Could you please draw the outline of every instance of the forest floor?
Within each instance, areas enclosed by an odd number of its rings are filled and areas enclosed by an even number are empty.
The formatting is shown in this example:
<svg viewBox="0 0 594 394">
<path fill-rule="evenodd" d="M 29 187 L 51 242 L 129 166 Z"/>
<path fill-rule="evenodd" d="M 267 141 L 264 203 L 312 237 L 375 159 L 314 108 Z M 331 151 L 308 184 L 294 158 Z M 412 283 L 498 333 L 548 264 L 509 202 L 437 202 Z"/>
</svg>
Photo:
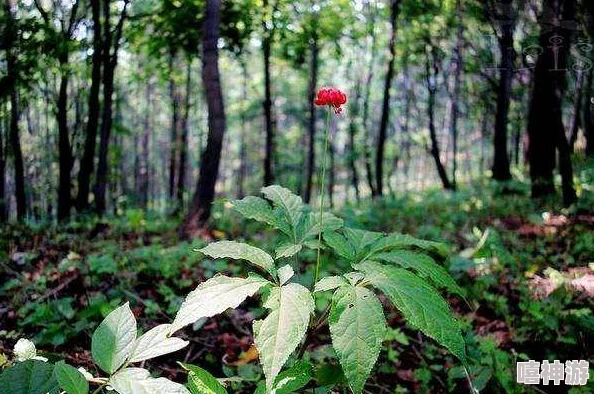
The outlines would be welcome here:
<svg viewBox="0 0 594 394">
<path fill-rule="evenodd" d="M 455 194 L 434 190 L 343 208 L 336 212 L 350 226 L 385 232 L 396 231 L 447 243 L 454 250 L 448 269 L 467 293 L 466 302 L 453 296 L 449 299 L 463 326 L 475 385 L 486 393 L 567 392 L 568 387 L 524 386 L 516 383 L 516 362 L 528 360 L 588 360 L 590 364 L 589 387 L 574 387 L 570 393 L 594 393 L 594 197 L 592 168 L 580 174 L 581 204 L 569 211 L 551 208 L 560 204 L 556 199 L 537 204 L 528 198 L 525 184 L 517 183 L 503 188 L 490 185 L 465 186 Z M 13 225 L 0 229 L 0 353 L 8 354 L 19 337 L 31 338 L 45 357 L 66 357 L 71 364 L 93 369 L 89 350 L 92 331 L 109 311 L 128 300 L 143 330 L 171 321 L 183 297 L 200 282 L 219 272 L 242 275 L 244 267 L 234 261 L 205 259 L 193 250 L 206 244 L 205 239 L 179 243 L 176 234 L 177 222 L 131 210 L 102 222 L 89 218 L 61 227 L 42 225 Z M 390 328 L 380 358 L 365 389 L 373 393 L 426 392 L 468 392 L 463 370 L 451 355 L 407 325 L 397 313 L 386 311 Z M 236 310 L 200 323 L 182 333 L 192 344 L 174 356 L 179 360 L 200 365 L 217 376 L 242 376 L 242 383 L 233 383 L 233 393 L 251 392 L 262 374 L 250 349 L 252 320 L 265 312 L 253 298 Z M 211 237 L 235 239 L 250 233 L 249 241 L 272 250 L 275 236 L 242 219 L 219 202 L 214 217 Z M 320 387 L 340 379 L 341 373 L 328 342 L 329 331 L 320 330 L 307 356 L 323 364 L 315 374 Z M 157 360 L 164 375 L 184 379 L 174 359 L 163 357 Z M 311 284 L 311 270 L 300 273 L 300 281 Z M 322 269 L 330 273 L 337 268 L 325 258 Z M 301 257 L 310 262 L 316 257 L 306 253 Z"/>
</svg>

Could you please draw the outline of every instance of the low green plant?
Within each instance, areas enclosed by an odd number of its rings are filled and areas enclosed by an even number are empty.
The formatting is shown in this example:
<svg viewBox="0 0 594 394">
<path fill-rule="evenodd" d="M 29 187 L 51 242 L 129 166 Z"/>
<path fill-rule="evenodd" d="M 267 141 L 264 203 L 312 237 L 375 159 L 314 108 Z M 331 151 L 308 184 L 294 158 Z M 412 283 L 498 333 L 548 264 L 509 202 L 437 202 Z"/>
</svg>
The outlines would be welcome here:
<svg viewBox="0 0 594 394">
<path fill-rule="evenodd" d="M 253 322 L 254 340 L 265 377 L 257 392 L 266 393 L 287 393 L 296 391 L 308 384 L 315 375 L 310 362 L 296 360 L 291 368 L 282 371 L 290 357 L 298 349 L 295 359 L 302 359 L 311 338 L 308 334 L 328 323 L 334 349 L 349 387 L 353 393 L 360 394 L 377 359 L 387 332 L 383 308 L 375 292 L 381 291 L 401 313 L 407 322 L 446 348 L 466 365 L 465 345 L 458 322 L 452 315 L 448 305 L 436 289 L 443 289 L 459 295 L 464 293 L 437 260 L 443 260 L 448 252 L 444 245 L 397 233 L 387 234 L 345 227 L 341 219 L 327 212 L 320 216 L 288 189 L 276 185 L 261 189 L 265 198 L 251 196 L 232 202 L 234 209 L 246 217 L 265 223 L 279 232 L 281 240 L 272 254 L 250 244 L 233 241 L 217 241 L 198 250 L 211 258 L 227 258 L 246 261 L 257 269 L 244 277 L 216 276 L 202 283 L 186 297 L 171 324 L 161 324 L 137 338 L 136 321 L 127 303 L 110 313 L 94 332 L 92 340 L 92 358 L 106 376 L 96 378 L 62 363 L 51 364 L 38 360 L 17 361 L 0 375 L 0 393 L 35 393 L 39 391 L 22 389 L 27 379 L 41 379 L 44 392 L 88 393 L 88 382 L 97 386 L 95 393 L 108 386 L 121 394 L 226 392 L 224 386 L 205 371 L 194 366 L 182 365 L 189 373 L 186 386 L 165 379 L 151 377 L 148 370 L 129 365 L 184 348 L 188 343 L 172 334 L 201 319 L 211 317 L 238 306 L 248 297 L 263 294 L 263 306 L 270 311 L 265 317 Z M 320 247 L 331 256 L 328 261 L 345 260 L 353 269 L 334 276 L 323 275 L 314 283 L 300 283 L 296 273 L 305 270 L 299 254 L 307 249 L 319 250 Z M 329 304 L 316 309 L 316 298 L 329 300 L 317 294 L 332 291 Z"/>
</svg>

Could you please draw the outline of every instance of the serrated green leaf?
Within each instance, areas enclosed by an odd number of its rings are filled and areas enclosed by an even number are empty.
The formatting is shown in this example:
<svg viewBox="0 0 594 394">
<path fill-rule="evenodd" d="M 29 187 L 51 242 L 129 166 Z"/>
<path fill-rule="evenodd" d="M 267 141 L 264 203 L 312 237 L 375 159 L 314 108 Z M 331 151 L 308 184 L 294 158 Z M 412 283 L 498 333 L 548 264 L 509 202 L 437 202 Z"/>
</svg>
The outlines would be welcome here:
<svg viewBox="0 0 594 394">
<path fill-rule="evenodd" d="M 390 234 L 380 237 L 366 248 L 362 254 L 357 256 L 357 262 L 362 262 L 368 260 L 373 260 L 373 256 L 381 252 L 398 249 L 408 249 L 415 248 L 424 250 L 432 253 L 444 259 L 449 253 L 447 246 L 437 242 L 422 240 L 408 235 L 396 233 L 390 233 Z"/>
<path fill-rule="evenodd" d="M 347 239 L 345 236 L 337 232 L 328 232 L 323 234 L 323 238 L 327 245 L 331 248 L 340 256 L 348 260 L 349 261 L 353 261 L 356 255 L 356 252 L 353 246 Z"/>
<path fill-rule="evenodd" d="M 322 230 L 322 233 L 331 232 L 343 227 L 343 220 L 330 213 L 326 212 L 323 213 L 321 227 L 320 224 L 320 218 L 319 213 L 309 212 L 308 217 L 307 224 L 304 226 L 302 239 L 304 240 L 311 237 L 317 237 Z"/>
<path fill-rule="evenodd" d="M 296 229 L 303 217 L 304 205 L 301 198 L 288 189 L 277 185 L 271 185 L 273 186 L 268 186 L 261 189 L 266 198 L 272 201 L 274 206 L 278 209 L 289 226 L 291 231 L 288 235 L 293 236 L 293 240 L 296 241 Z"/>
<path fill-rule="evenodd" d="M 113 311 L 102 321 L 93 334 L 92 339 L 92 356 L 97 365 L 104 371 L 110 374 L 116 371 L 126 360 L 130 356 L 136 337 L 136 320 L 129 306 L 128 302 Z"/>
<path fill-rule="evenodd" d="M 344 373 L 354 394 L 360 394 L 373 366 L 377 360 L 386 331 L 386 325 L 381 303 L 371 291 L 363 287 L 356 287 L 349 285 L 344 285 L 336 290 L 333 296 L 329 318 L 329 323 L 333 346 L 336 351 Z"/>
<path fill-rule="evenodd" d="M 187 384 L 191 394 L 227 394 L 227 390 L 222 386 L 216 378 L 207 371 L 197 366 L 180 362 L 179 364 L 186 370 L 188 371 L 188 384 Z"/>
<path fill-rule="evenodd" d="M 271 390 L 277 376 L 285 363 L 304 337 L 309 324 L 310 316 L 314 309 L 314 301 L 308 289 L 301 285 L 294 283 L 290 283 L 281 287 L 274 287 L 264 306 L 272 311 L 264 320 L 253 321 L 255 342 L 266 379 L 266 385 L 269 392 Z"/>
<path fill-rule="evenodd" d="M 397 264 L 405 268 L 411 268 L 423 278 L 430 279 L 437 287 L 446 289 L 463 297 L 464 292 L 457 284 L 444 267 L 438 265 L 432 257 L 426 254 L 403 249 L 400 249 L 375 255 L 374 258 L 381 261 Z"/>
<path fill-rule="evenodd" d="M 54 373 L 61 389 L 70 394 L 87 394 L 89 391 L 89 383 L 81 373 L 75 368 L 67 364 L 63 361 L 59 361 L 54 368 Z"/>
<path fill-rule="evenodd" d="M 294 274 L 294 272 L 291 266 L 287 264 L 279 269 L 279 280 L 281 285 L 285 284 L 288 280 L 292 278 Z"/>
<path fill-rule="evenodd" d="M 458 322 L 453 316 L 446 301 L 428 284 L 423 280 L 409 271 L 404 269 L 380 264 L 373 262 L 366 262 L 354 265 L 355 269 L 361 270 L 372 285 L 387 295 L 398 310 L 402 313 L 409 324 L 435 340 L 455 355 L 462 361 L 466 363 L 465 345 Z"/>
<path fill-rule="evenodd" d="M 170 337 L 169 334 L 171 328 L 171 324 L 162 324 L 151 329 L 136 340 L 129 361 L 130 363 L 137 362 L 153 358 L 180 350 L 189 344 L 189 342 L 175 337 Z"/>
<path fill-rule="evenodd" d="M 349 282 L 352 286 L 354 286 L 362 280 L 364 279 L 364 275 L 360 272 L 354 271 L 343 275 Z"/>
<path fill-rule="evenodd" d="M 302 249 L 303 245 L 301 244 L 284 244 L 276 248 L 275 253 L 277 259 L 290 257 L 296 254 Z"/>
<path fill-rule="evenodd" d="M 312 377 L 313 367 L 311 363 L 303 360 L 299 360 L 290 368 L 280 373 L 277 377 L 273 388 L 270 394 L 288 394 L 296 392 L 308 384 Z M 266 386 L 265 382 L 261 382 L 258 386 L 254 394 L 266 394 Z"/>
<path fill-rule="evenodd" d="M 202 253 L 214 258 L 229 258 L 246 260 L 270 273 L 275 278 L 277 278 L 277 272 L 275 267 L 273 258 L 268 253 L 263 250 L 248 244 L 231 241 L 218 241 L 210 244 L 203 248 L 198 250 Z"/>
<path fill-rule="evenodd" d="M 120 394 L 190 394 L 187 388 L 180 384 L 169 380 L 165 378 L 152 378 L 146 369 L 138 368 L 125 368 L 110 377 L 108 384 Z"/>
<path fill-rule="evenodd" d="M 194 290 L 190 292 L 182 304 L 170 328 L 170 335 L 185 326 L 194 322 L 203 317 L 210 317 L 223 312 L 229 308 L 235 308 L 247 298 L 255 293 L 262 287 L 271 283 L 260 276 L 254 275 L 247 278 L 232 278 L 225 276 L 217 276 L 202 283 Z"/>
<path fill-rule="evenodd" d="M 315 284 L 314 288 L 314 292 L 325 291 L 331 290 L 341 286 L 347 283 L 343 277 L 337 276 L 331 276 L 322 278 Z"/>
<path fill-rule="evenodd" d="M 29 360 L 22 362 L 17 362 L 12 366 L 3 370 L 0 376 L 0 394 L 47 394 L 45 393 L 55 394 L 59 392 L 59 387 L 58 382 L 54 374 L 54 365 L 50 363 L 34 360 Z"/>
<path fill-rule="evenodd" d="M 261 198 L 253 196 L 249 196 L 239 200 L 232 201 L 234 209 L 245 217 L 258 221 L 263 222 L 276 228 L 276 218 L 269 203 L 265 200 Z"/>
</svg>

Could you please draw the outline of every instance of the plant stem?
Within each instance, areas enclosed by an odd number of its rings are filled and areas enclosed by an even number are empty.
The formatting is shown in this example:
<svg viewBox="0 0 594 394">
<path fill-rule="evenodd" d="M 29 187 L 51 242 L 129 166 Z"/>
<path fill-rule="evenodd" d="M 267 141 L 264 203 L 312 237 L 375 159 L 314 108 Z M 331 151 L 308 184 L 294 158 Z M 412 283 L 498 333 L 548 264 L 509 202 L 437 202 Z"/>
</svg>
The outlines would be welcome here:
<svg viewBox="0 0 594 394">
<path fill-rule="evenodd" d="M 328 107 L 328 113 L 326 123 L 325 139 L 325 144 L 324 151 L 322 159 L 322 169 L 320 191 L 319 225 L 318 242 L 318 246 L 316 262 L 314 281 L 314 287 L 317 282 L 319 277 L 319 268 L 320 263 L 321 243 L 322 239 L 323 217 L 323 211 L 325 191 L 324 186 L 325 181 L 326 163 L 326 158 L 328 149 L 329 141 L 331 137 L 330 132 L 330 121 L 332 109 L 331 107 Z"/>
</svg>

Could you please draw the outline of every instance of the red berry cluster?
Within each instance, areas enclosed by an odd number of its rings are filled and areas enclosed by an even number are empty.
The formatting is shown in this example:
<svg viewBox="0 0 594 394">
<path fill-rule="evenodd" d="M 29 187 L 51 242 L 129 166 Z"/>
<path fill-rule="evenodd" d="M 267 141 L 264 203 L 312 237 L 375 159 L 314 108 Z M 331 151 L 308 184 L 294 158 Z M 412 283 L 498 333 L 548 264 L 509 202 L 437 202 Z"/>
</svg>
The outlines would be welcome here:
<svg viewBox="0 0 594 394">
<path fill-rule="evenodd" d="M 313 104 L 320 106 L 326 105 L 330 106 L 334 108 L 335 114 L 340 114 L 342 110 L 341 106 L 347 102 L 347 98 L 346 94 L 339 90 L 335 88 L 322 88 L 318 91 L 315 99 Z"/>
</svg>

